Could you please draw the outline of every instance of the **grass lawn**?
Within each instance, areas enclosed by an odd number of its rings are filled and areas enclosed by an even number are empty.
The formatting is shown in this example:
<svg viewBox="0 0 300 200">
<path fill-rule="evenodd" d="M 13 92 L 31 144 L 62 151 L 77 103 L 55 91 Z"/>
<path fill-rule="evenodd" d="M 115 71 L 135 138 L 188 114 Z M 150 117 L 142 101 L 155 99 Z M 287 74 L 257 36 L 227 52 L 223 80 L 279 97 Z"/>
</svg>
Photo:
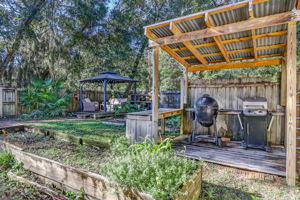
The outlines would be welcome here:
<svg viewBox="0 0 300 200">
<path fill-rule="evenodd" d="M 271 180 L 262 180 L 251 178 L 247 178 L 245 174 L 239 174 L 233 171 L 229 171 L 222 167 L 213 165 L 208 165 L 204 168 L 203 181 L 203 197 L 199 199 L 202 200 L 206 199 L 213 200 L 258 200 L 262 199 L 267 200 L 296 200 L 300 199 L 300 187 L 289 187 L 285 185 L 284 177 L 281 182 L 275 182 Z"/>
<path fill-rule="evenodd" d="M 79 136 L 85 139 L 90 139 L 106 143 L 111 143 L 114 139 L 118 138 L 123 135 L 125 135 L 125 126 L 116 126 L 104 124 L 99 121 L 95 120 L 72 120 L 68 121 L 46 122 L 34 123 L 27 124 L 33 127 L 51 130 L 61 132 L 66 134 L 70 134 L 75 136 Z"/>
</svg>

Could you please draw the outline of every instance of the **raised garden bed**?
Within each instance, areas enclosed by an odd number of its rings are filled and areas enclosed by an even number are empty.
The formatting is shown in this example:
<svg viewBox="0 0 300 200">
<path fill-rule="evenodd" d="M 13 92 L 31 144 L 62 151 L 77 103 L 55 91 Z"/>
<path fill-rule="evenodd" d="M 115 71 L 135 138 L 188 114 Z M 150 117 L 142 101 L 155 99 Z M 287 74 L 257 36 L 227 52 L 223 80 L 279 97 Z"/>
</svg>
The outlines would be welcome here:
<svg viewBox="0 0 300 200">
<path fill-rule="evenodd" d="M 6 128 L 10 134 L 4 137 L 0 137 L 0 148 L 10 150 L 17 160 L 24 163 L 24 168 L 33 172 L 61 188 L 77 192 L 83 189 L 88 198 L 105 199 L 155 199 L 151 196 L 131 189 L 125 189 L 113 183 L 101 175 L 102 166 L 113 158 L 108 148 L 96 148 L 89 145 L 80 145 L 60 140 L 56 140 L 52 135 L 47 133 L 39 134 L 43 132 L 36 133 L 24 132 L 28 128 L 20 127 Z M 202 167 L 200 166 L 195 172 L 194 176 L 182 186 L 177 195 L 173 199 L 197 199 L 201 190 L 201 181 Z M 38 129 L 29 129 L 32 131 Z"/>
</svg>

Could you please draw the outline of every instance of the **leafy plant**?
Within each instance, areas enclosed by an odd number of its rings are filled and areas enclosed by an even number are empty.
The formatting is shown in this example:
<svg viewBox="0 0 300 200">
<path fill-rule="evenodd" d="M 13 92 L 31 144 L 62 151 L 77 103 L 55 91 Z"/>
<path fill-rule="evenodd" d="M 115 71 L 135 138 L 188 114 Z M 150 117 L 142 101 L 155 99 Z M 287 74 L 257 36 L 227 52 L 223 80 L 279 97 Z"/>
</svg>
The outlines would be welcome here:
<svg viewBox="0 0 300 200">
<path fill-rule="evenodd" d="M 102 169 L 102 173 L 125 188 L 133 188 L 145 193 L 151 194 L 154 198 L 163 200 L 172 198 L 178 191 L 184 182 L 185 182 L 190 178 L 192 173 L 200 163 L 187 158 L 177 157 L 172 148 L 171 140 L 169 138 L 160 144 L 155 144 L 147 140 L 142 143 L 129 144 L 124 137 L 120 139 L 116 141 L 111 149 L 114 155 L 114 159 L 110 160 Z"/>
<path fill-rule="evenodd" d="M 140 108 L 136 105 L 135 104 L 131 104 L 130 100 L 129 102 L 128 100 L 127 102 L 121 105 L 114 105 L 114 111 L 115 115 L 118 115 L 116 116 L 120 115 L 120 114 L 125 112 L 126 113 L 134 112 L 142 110 L 142 108 Z"/>
<path fill-rule="evenodd" d="M 4 170 L 9 168 L 13 166 L 15 163 L 15 162 L 14 158 L 12 154 L 6 151 L 0 151 L 0 170 Z"/>
<path fill-rule="evenodd" d="M 62 82 L 58 81 L 54 82 L 52 79 L 42 80 L 37 79 L 37 80 L 32 81 L 32 86 L 26 88 L 21 94 L 21 104 L 29 109 L 30 113 L 21 115 L 21 119 L 26 119 L 47 118 L 51 118 L 61 116 L 66 116 L 65 108 L 70 100 L 71 96 L 69 92 L 64 90 Z"/>
</svg>

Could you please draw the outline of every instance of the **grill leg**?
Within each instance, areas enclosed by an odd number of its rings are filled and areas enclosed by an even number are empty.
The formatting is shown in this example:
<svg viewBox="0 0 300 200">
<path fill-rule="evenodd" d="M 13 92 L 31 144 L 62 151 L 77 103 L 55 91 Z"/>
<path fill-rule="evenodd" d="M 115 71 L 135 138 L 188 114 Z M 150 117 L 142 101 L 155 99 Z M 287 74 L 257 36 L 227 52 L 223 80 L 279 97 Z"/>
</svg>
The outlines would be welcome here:
<svg viewBox="0 0 300 200">
<path fill-rule="evenodd" d="M 213 118 L 213 126 L 214 130 L 215 144 L 218 146 L 220 146 L 218 140 L 217 130 L 216 123 L 216 118 Z"/>
</svg>

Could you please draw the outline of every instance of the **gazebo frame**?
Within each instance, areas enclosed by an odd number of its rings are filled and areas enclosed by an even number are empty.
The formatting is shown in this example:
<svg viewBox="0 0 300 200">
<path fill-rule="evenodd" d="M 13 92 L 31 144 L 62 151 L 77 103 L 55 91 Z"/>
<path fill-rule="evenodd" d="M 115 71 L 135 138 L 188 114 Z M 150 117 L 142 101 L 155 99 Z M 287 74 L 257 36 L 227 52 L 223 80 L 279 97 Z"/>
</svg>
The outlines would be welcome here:
<svg viewBox="0 0 300 200">
<path fill-rule="evenodd" d="M 158 130 L 158 101 L 159 79 L 159 48 L 163 49 L 180 63 L 183 67 L 182 96 L 181 109 L 185 108 L 187 104 L 188 73 L 198 71 L 228 69 L 236 68 L 281 65 L 282 69 L 281 90 L 281 98 L 282 106 L 285 106 L 286 162 L 286 178 L 288 185 L 295 185 L 297 176 L 296 169 L 296 80 L 297 67 L 296 66 L 297 58 L 296 51 L 297 47 L 296 28 L 296 22 L 300 20 L 300 0 L 247 0 L 238 3 L 174 19 L 151 25 L 145 27 L 145 34 L 149 39 L 149 47 L 153 47 L 153 66 L 152 107 L 152 134 L 156 138 Z M 226 45 L 231 44 L 238 46 L 238 43 L 248 41 L 252 43 L 251 48 L 244 48 L 241 46 L 235 49 L 226 48 Z M 275 43 L 265 46 L 258 42 L 270 39 L 274 39 Z M 219 51 L 204 52 L 204 48 L 213 47 Z M 286 29 L 276 30 L 275 26 L 286 25 Z M 279 40 L 280 36 L 286 37 L 286 41 L 282 44 Z M 252 35 L 242 36 L 244 32 L 250 32 Z M 274 50 L 277 53 L 267 53 L 270 49 Z M 226 38 L 226 36 L 233 36 L 237 33 L 236 37 Z M 276 11 L 275 6 L 277 6 L 282 10 Z M 264 33 L 260 33 L 260 30 L 268 30 Z M 240 57 L 234 56 L 241 53 Z M 185 124 L 183 124 L 183 130 L 185 130 Z"/>
<path fill-rule="evenodd" d="M 83 85 L 86 83 L 101 83 L 103 84 L 104 92 L 104 113 L 108 112 L 107 111 L 107 104 L 106 106 L 107 100 L 107 84 L 125 83 L 134 83 L 133 89 L 134 91 L 134 104 L 136 104 L 136 84 L 138 81 L 127 77 L 121 76 L 114 72 L 109 70 L 108 70 L 101 73 L 97 76 L 86 78 L 87 79 L 80 80 L 80 96 L 79 100 L 80 104 L 80 111 L 84 110 L 83 109 L 82 101 L 83 99 Z"/>
</svg>

